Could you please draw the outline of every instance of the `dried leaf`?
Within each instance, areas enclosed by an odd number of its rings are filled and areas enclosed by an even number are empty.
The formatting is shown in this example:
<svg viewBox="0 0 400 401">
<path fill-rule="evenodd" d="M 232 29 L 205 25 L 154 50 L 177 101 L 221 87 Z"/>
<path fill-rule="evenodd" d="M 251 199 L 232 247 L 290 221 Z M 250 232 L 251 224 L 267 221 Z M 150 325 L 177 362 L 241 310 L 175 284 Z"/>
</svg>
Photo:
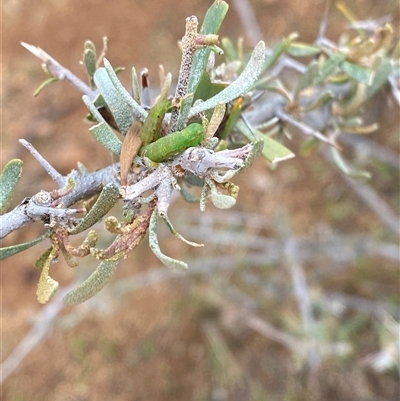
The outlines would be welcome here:
<svg viewBox="0 0 400 401">
<path fill-rule="evenodd" d="M 42 304 L 46 304 L 52 297 L 58 289 L 58 282 L 53 279 L 49 276 L 49 269 L 52 262 L 58 254 L 58 250 L 54 246 L 49 254 L 47 259 L 43 265 L 40 276 L 37 291 L 36 291 L 38 302 Z"/>
<path fill-rule="evenodd" d="M 123 141 L 120 156 L 120 175 L 121 185 L 126 186 L 127 184 L 127 176 L 133 160 L 142 145 L 142 140 L 140 134 L 141 124 L 138 122 L 134 122 L 128 131 Z"/>
</svg>

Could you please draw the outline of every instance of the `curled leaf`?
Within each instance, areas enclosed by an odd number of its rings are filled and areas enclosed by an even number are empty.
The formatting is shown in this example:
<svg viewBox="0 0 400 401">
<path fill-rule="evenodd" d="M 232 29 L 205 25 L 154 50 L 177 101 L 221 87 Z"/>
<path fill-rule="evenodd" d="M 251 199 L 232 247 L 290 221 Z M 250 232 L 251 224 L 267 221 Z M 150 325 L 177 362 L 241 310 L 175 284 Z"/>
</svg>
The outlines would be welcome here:
<svg viewBox="0 0 400 401">
<path fill-rule="evenodd" d="M 220 209 L 227 209 L 232 207 L 236 204 L 236 200 L 235 197 L 218 192 L 217 188 L 215 184 L 212 180 L 206 180 L 211 190 L 211 199 L 214 206 Z"/>
<path fill-rule="evenodd" d="M 116 203 L 119 197 L 119 190 L 117 186 L 111 183 L 110 183 L 103 187 L 99 197 L 87 215 L 80 220 L 79 224 L 70 231 L 70 234 L 76 234 L 81 232 L 89 228 L 99 221 L 102 217 L 106 215 Z"/>
<path fill-rule="evenodd" d="M 149 245 L 152 251 L 157 258 L 165 265 L 175 270 L 187 270 L 188 266 L 185 262 L 174 259 L 162 253 L 159 246 L 157 235 L 157 226 L 158 212 L 157 208 L 155 208 L 150 220 L 149 229 Z"/>
<path fill-rule="evenodd" d="M 47 260 L 43 264 L 37 290 L 37 296 L 38 302 L 42 304 L 46 304 L 52 297 L 58 289 L 58 282 L 53 279 L 49 276 L 49 269 L 52 262 L 58 254 L 58 249 L 55 247 L 53 247 L 48 256 Z"/>
<path fill-rule="evenodd" d="M 205 245 L 194 242 L 186 240 L 182 235 L 177 232 L 173 226 L 171 221 L 169 219 L 167 214 L 166 213 L 162 216 L 161 216 L 167 225 L 173 235 L 180 240 L 191 246 L 196 247 L 202 247 Z"/>
<path fill-rule="evenodd" d="M 84 302 L 91 298 L 99 292 L 109 281 L 115 272 L 116 269 L 119 262 L 119 260 L 102 260 L 95 271 L 81 284 L 77 288 L 66 294 L 62 301 L 66 305 L 76 305 Z"/>
<path fill-rule="evenodd" d="M 347 164 L 347 163 L 343 158 L 338 149 L 334 148 L 335 147 L 330 147 L 332 158 L 334 162 L 339 169 L 341 171 L 345 174 L 349 176 L 355 178 L 368 179 L 372 178 L 369 172 L 357 170 Z"/>
<path fill-rule="evenodd" d="M 56 77 L 51 77 L 42 83 L 36 90 L 34 94 L 34 97 L 38 96 L 43 89 L 52 83 L 59 81 L 60 80 Z"/>
</svg>

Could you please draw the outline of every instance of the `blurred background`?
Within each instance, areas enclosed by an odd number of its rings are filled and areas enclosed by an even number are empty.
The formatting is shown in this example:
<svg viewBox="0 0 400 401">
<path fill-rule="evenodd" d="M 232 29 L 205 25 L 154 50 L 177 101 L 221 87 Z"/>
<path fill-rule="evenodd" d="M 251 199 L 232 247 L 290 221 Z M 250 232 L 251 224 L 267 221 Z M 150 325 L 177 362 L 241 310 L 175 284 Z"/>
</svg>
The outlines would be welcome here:
<svg viewBox="0 0 400 401">
<path fill-rule="evenodd" d="M 61 294 L 96 268 L 96 262 L 86 257 L 77 269 L 70 269 L 62 259 L 52 267 L 52 275 L 60 284 L 60 294 L 46 307 L 35 300 L 39 273 L 33 263 L 49 244 L 45 242 L 1 263 L 2 399 L 7 401 L 188 400 L 329 400 L 374 401 L 399 399 L 399 259 L 398 236 L 340 174 L 317 151 L 308 157 L 297 156 L 271 171 L 261 159 L 251 170 L 234 179 L 241 189 L 236 207 L 222 212 L 209 205 L 204 213 L 179 199 L 172 207 L 170 218 L 185 237 L 205 244 L 204 248 L 194 250 L 167 235 L 167 230 L 160 230 L 160 249 L 189 263 L 189 272 L 179 275 L 161 266 L 144 241 L 120 267 L 113 281 L 93 299 L 78 307 L 61 308 Z M 150 82 L 158 88 L 158 64 L 177 77 L 181 54 L 176 42 L 183 36 L 185 17 L 195 14 L 201 21 L 212 0 L 168 1 L 104 0 L 44 0 L 39 2 L 2 0 L 2 121 L 1 168 L 12 158 L 22 158 L 25 167 L 12 206 L 41 189 L 55 188 L 46 173 L 17 141 L 21 138 L 28 140 L 64 175 L 81 162 L 91 171 L 110 164 L 110 154 L 93 140 L 83 119 L 87 111 L 77 90 L 65 83 L 51 85 L 35 99 L 33 94 L 45 76 L 37 59 L 20 46 L 20 40 L 40 47 L 83 79 L 81 60 L 84 40 L 91 39 L 100 49 L 103 35 L 109 38 L 108 58 L 113 66 L 128 67 L 119 77 L 128 86 L 130 67 L 149 68 Z M 231 7 L 220 33 L 235 40 L 242 35 L 247 51 L 260 34 L 269 46 L 295 30 L 303 41 L 311 42 L 316 38 L 326 1 L 254 0 L 248 1 L 228 1 Z M 399 215 L 399 109 L 388 88 L 371 100 L 364 111 L 381 126 L 379 132 L 351 143 L 345 152 L 372 174 L 371 187 L 379 202 L 395 216 Z M 398 1 L 348 0 L 347 4 L 361 21 L 391 15 L 395 28 L 399 21 Z M 348 22 L 333 5 L 328 18 L 327 37 L 336 41 Z M 2 241 L 2 247 L 32 239 L 44 232 L 40 223 L 14 233 Z M 253 10 L 257 23 L 250 32 L 243 24 L 246 10 Z M 296 154 L 302 138 L 296 135 L 289 146 Z"/>
</svg>

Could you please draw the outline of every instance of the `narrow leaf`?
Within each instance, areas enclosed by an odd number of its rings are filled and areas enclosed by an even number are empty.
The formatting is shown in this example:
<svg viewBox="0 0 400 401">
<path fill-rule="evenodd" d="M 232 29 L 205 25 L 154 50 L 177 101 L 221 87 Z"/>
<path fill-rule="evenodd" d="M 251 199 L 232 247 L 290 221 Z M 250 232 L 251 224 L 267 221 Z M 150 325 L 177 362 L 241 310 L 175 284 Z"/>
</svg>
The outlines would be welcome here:
<svg viewBox="0 0 400 401">
<path fill-rule="evenodd" d="M 357 170 L 347 164 L 347 163 L 343 158 L 338 149 L 334 148 L 335 147 L 330 147 L 332 158 L 334 162 L 339 169 L 341 171 L 345 174 L 351 177 L 355 178 L 370 179 L 371 177 L 370 173 L 369 172 Z"/>
<path fill-rule="evenodd" d="M 95 87 L 95 83 L 93 78 L 96 70 L 96 66 L 97 60 L 96 50 L 94 44 L 90 41 L 86 41 L 84 46 L 83 63 L 84 66 L 89 79 L 90 84 L 93 90 Z"/>
<path fill-rule="evenodd" d="M 51 230 L 50 230 L 46 232 L 46 233 L 39 237 L 30 241 L 28 241 L 24 243 L 6 247 L 0 248 L 0 261 L 12 256 L 25 250 L 28 249 L 41 242 L 45 239 L 49 237 L 51 233 Z"/>
<path fill-rule="evenodd" d="M 150 248 L 156 257 L 166 266 L 171 268 L 175 270 L 187 270 L 188 266 L 185 262 L 174 259 L 162 253 L 159 246 L 157 235 L 157 227 L 158 211 L 156 207 L 153 213 L 150 220 L 149 229 L 149 244 Z"/>
<path fill-rule="evenodd" d="M 291 56 L 296 57 L 312 56 L 320 53 L 321 51 L 318 47 L 310 45 L 306 43 L 298 42 L 294 42 L 289 45 L 287 51 Z"/>
<path fill-rule="evenodd" d="M 319 74 L 314 78 L 313 85 L 319 85 L 325 81 L 329 76 L 335 73 L 341 63 L 345 60 L 346 56 L 344 53 L 338 53 L 329 57 L 322 65 L 319 70 Z"/>
<path fill-rule="evenodd" d="M 49 272 L 50 266 L 53 261 L 56 257 L 58 253 L 58 249 L 53 247 L 49 254 L 47 259 L 42 268 L 37 290 L 37 296 L 38 302 L 42 304 L 46 304 L 52 297 L 58 289 L 58 282 L 53 279 L 49 276 Z"/>
<path fill-rule="evenodd" d="M 268 136 L 261 133 L 257 133 L 264 139 L 264 144 L 262 154 L 272 165 L 276 165 L 276 163 L 295 157 L 294 153 L 290 150 L 278 142 Z"/>
<path fill-rule="evenodd" d="M 56 77 L 51 77 L 42 83 L 36 90 L 34 94 L 34 97 L 38 96 L 44 88 L 51 84 L 52 83 L 59 81 L 60 80 Z"/>
<path fill-rule="evenodd" d="M 126 135 L 122 144 L 121 152 L 120 157 L 120 169 L 121 185 L 127 186 L 127 176 L 133 160 L 142 145 L 142 140 L 140 134 L 141 124 L 138 122 L 134 122 L 128 131 Z"/>
<path fill-rule="evenodd" d="M 189 118 L 209 109 L 213 108 L 219 103 L 227 103 L 237 98 L 247 91 L 255 82 L 259 76 L 265 60 L 265 43 L 261 40 L 256 46 L 247 65 L 240 76 L 230 85 L 212 98 L 193 107 L 189 115 Z"/>
<path fill-rule="evenodd" d="M 216 0 L 207 11 L 202 25 L 199 34 L 217 34 L 221 26 L 229 7 L 225 1 Z M 210 54 L 210 49 L 206 47 L 196 51 L 193 61 L 193 65 L 188 86 L 188 93 L 194 93 L 196 90 Z"/>
<path fill-rule="evenodd" d="M 343 71 L 351 78 L 358 82 L 368 85 L 371 85 L 374 79 L 374 71 L 370 69 L 356 65 L 347 61 L 343 61 L 340 66 Z"/>
<path fill-rule="evenodd" d="M 2 172 L 0 178 L 0 215 L 4 214 L 7 210 L 9 206 L 12 199 L 14 189 L 20 178 L 22 171 L 23 162 L 19 159 L 13 159 L 7 163 Z"/>
<path fill-rule="evenodd" d="M 122 143 L 108 124 L 105 121 L 103 122 L 91 127 L 89 130 L 95 138 L 109 150 L 114 154 L 119 155 L 121 151 Z"/>
<path fill-rule="evenodd" d="M 63 303 L 68 306 L 80 304 L 86 301 L 91 298 L 99 292 L 109 282 L 116 270 L 119 260 L 105 260 L 100 262 L 100 263 L 96 270 L 81 284 L 77 288 L 66 294 L 63 299 Z"/>
<path fill-rule="evenodd" d="M 182 235 L 177 232 L 169 219 L 167 214 L 166 213 L 162 216 L 161 216 L 173 235 L 180 240 L 191 246 L 196 247 L 202 247 L 205 245 L 194 242 L 186 240 Z"/>
<path fill-rule="evenodd" d="M 144 121 L 148 113 L 145 110 L 129 93 L 122 84 L 119 80 L 111 65 L 106 58 L 103 61 L 106 69 L 111 80 L 114 86 L 118 92 L 120 96 L 126 103 L 131 109 L 135 116 L 142 122 Z M 136 84 L 134 81 L 133 83 L 135 86 Z M 133 74 L 133 69 L 132 72 Z M 135 96 L 136 98 L 136 93 Z"/>
<path fill-rule="evenodd" d="M 309 63 L 305 72 L 300 77 L 298 81 L 294 92 L 295 94 L 296 95 L 313 84 L 314 81 L 316 76 L 318 76 L 319 70 L 319 66 L 318 61 L 314 60 Z"/>
<path fill-rule="evenodd" d="M 119 190 L 117 186 L 111 183 L 104 186 L 98 198 L 93 206 L 90 210 L 88 214 L 80 220 L 79 224 L 70 231 L 71 234 L 76 234 L 81 232 L 91 227 L 110 211 L 115 204 L 119 198 Z"/>
<path fill-rule="evenodd" d="M 117 124 L 122 134 L 125 135 L 131 125 L 132 125 L 133 121 L 132 113 L 131 109 L 125 101 L 120 95 L 109 75 L 109 74 L 105 68 L 100 68 L 96 70 L 94 76 L 94 80 L 97 87 L 102 95 L 114 117 Z"/>
</svg>

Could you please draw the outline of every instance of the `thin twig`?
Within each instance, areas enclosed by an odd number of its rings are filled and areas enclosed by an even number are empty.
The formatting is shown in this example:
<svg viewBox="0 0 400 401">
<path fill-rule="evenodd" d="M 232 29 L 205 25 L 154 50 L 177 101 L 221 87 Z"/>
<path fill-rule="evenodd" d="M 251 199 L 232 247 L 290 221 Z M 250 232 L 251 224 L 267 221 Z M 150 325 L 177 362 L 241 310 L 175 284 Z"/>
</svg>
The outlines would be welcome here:
<svg viewBox="0 0 400 401">
<path fill-rule="evenodd" d="M 64 307 L 62 300 L 63 296 L 74 288 L 78 284 L 75 282 L 65 288 L 59 289 L 53 300 L 49 304 L 44 307 L 35 319 L 35 324 L 18 345 L 13 350 L 9 356 L 1 363 L 0 368 L 1 373 L 0 378 L 0 383 L 3 383 L 12 372 L 17 369 L 26 357 L 46 336 L 50 331 L 53 326 L 55 320 L 60 312 Z"/>
<path fill-rule="evenodd" d="M 20 139 L 19 142 L 21 144 L 27 149 L 38 162 L 46 171 L 54 181 L 58 184 L 60 188 L 64 187 L 66 183 L 66 178 L 61 174 L 46 160 L 44 158 L 33 146 L 32 144 L 27 141 L 23 139 Z"/>
<path fill-rule="evenodd" d="M 246 35 L 248 40 L 252 46 L 255 46 L 259 41 L 263 39 L 263 34 L 261 29 L 259 25 L 254 11 L 249 1 L 247 0 L 233 0 L 232 3 L 235 8 L 241 22 L 244 31 Z"/>
</svg>

